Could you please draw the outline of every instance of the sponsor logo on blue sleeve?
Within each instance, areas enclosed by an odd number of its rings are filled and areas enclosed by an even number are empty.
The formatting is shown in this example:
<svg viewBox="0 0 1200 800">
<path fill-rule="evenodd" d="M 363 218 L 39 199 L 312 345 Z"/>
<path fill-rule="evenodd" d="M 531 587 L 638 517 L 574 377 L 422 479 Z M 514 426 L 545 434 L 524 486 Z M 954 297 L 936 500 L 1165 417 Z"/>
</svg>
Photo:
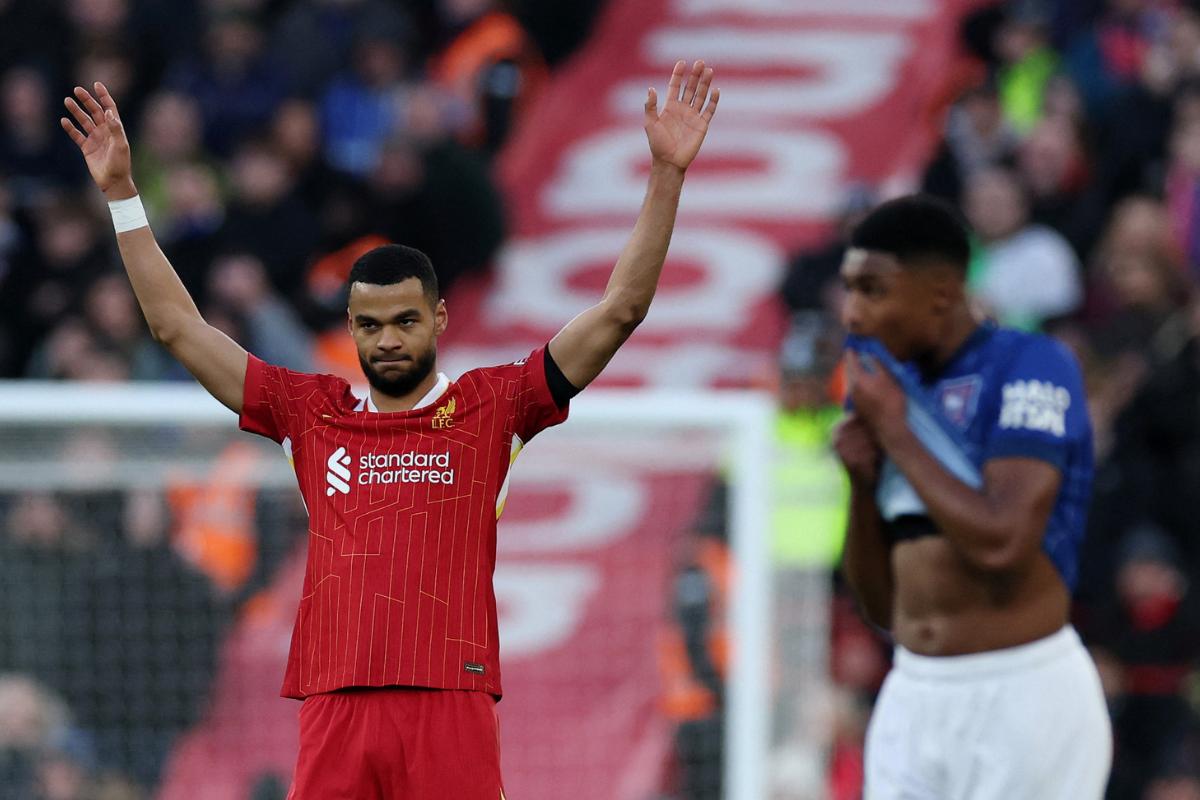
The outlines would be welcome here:
<svg viewBox="0 0 1200 800">
<path fill-rule="evenodd" d="M 1019 429 L 1047 433 L 1060 438 L 1066 435 L 1066 413 L 1071 404 L 1071 396 L 1068 390 L 1048 382 L 1036 380 L 1018 380 L 1004 385 L 1002 391 L 1002 406 L 999 423 L 1000 429 Z"/>
</svg>

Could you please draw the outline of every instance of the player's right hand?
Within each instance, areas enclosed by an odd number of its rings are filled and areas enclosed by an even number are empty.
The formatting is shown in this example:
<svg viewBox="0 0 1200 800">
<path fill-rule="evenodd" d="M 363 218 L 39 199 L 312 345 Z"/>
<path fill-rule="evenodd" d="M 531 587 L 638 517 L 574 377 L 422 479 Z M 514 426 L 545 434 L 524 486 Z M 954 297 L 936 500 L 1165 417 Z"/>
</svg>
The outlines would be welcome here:
<svg viewBox="0 0 1200 800">
<path fill-rule="evenodd" d="M 846 469 L 852 481 L 864 486 L 872 486 L 877 482 L 882 454 L 882 450 L 873 437 L 867 424 L 854 413 L 848 413 L 835 427 L 833 433 L 833 445 L 836 453 Z"/>
<path fill-rule="evenodd" d="M 109 200 L 125 199 L 137 193 L 133 186 L 130 147 L 114 99 L 103 84 L 96 82 L 94 86 L 95 96 L 82 87 L 74 87 L 74 97 L 65 98 L 64 103 L 76 124 L 66 117 L 60 118 L 60 124 L 82 152 L 92 178 Z"/>
</svg>

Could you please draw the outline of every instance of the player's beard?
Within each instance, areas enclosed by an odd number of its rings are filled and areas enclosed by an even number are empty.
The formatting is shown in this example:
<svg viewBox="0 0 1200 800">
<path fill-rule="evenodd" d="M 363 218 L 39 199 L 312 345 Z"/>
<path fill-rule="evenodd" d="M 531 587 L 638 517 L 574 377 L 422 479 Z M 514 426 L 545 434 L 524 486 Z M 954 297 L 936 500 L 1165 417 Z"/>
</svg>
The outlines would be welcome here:
<svg viewBox="0 0 1200 800">
<path fill-rule="evenodd" d="M 432 346 L 408 362 L 409 368 L 391 379 L 376 372 L 376 366 L 359 354 L 360 367 L 371 386 L 383 394 L 392 397 L 402 397 L 412 392 L 433 370 L 436 360 L 436 348 Z"/>
</svg>

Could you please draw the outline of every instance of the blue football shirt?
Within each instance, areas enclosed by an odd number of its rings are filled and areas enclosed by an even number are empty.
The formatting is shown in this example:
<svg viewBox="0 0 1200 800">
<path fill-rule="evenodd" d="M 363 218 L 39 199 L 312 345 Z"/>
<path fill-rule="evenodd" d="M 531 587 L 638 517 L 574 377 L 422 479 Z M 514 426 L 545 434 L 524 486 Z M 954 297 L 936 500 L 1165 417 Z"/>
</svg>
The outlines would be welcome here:
<svg viewBox="0 0 1200 800">
<path fill-rule="evenodd" d="M 849 336 L 846 346 L 879 362 L 896 377 L 908 396 L 907 423 L 921 442 L 954 475 L 972 487 L 982 486 L 981 468 L 992 458 L 1029 457 L 1048 462 L 1062 473 L 1062 483 L 1043 538 L 1043 547 L 1069 588 L 1074 588 L 1078 575 L 1078 559 L 1085 528 L 1093 476 L 1092 435 L 1080 368 L 1065 346 L 1050 337 L 987 325 L 978 328 L 936 376 L 923 376 L 913 364 L 898 364 L 876 339 Z M 904 516 L 925 514 L 925 508 L 895 464 L 885 460 L 877 498 L 882 515 L 890 522 Z"/>
</svg>

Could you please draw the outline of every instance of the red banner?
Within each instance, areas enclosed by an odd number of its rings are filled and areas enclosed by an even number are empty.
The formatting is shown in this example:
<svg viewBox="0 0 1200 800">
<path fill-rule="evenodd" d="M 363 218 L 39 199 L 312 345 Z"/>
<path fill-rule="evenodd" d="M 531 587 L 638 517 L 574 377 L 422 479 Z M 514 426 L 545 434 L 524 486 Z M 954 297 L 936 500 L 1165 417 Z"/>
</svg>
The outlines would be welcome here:
<svg viewBox="0 0 1200 800">
<path fill-rule="evenodd" d="M 483 363 L 502 363 L 547 341 L 570 316 L 596 301 L 640 207 L 649 157 L 639 120 L 647 86 L 662 88 L 675 60 L 703 58 L 716 68 L 723 98 L 707 144 L 690 172 L 661 290 L 648 319 L 600 379 L 606 385 L 665 385 L 677 388 L 745 385 L 769 370 L 784 323 L 774 296 L 786 254 L 821 237 L 848 181 L 904 185 L 929 153 L 935 140 L 931 105 L 952 60 L 956 19 L 971 0 L 612 0 L 587 47 L 556 74 L 500 162 L 516 233 L 492 276 L 461 288 L 450 301 L 452 326 L 442 345 L 443 367 L 453 375 Z M 577 455 L 546 474 L 519 461 L 509 508 L 501 525 L 501 563 L 497 575 L 507 696 L 500 707 L 508 795 L 519 800 L 643 800 L 657 790 L 669 746 L 668 727 L 655 711 L 658 694 L 653 635 L 663 620 L 672 565 L 670 539 L 694 518 L 701 495 L 701 473 L 694 467 L 604 470 Z M 290 775 L 295 756 L 297 703 L 276 698 L 303 569 L 298 556 L 266 603 L 238 627 L 226 648 L 211 715 L 177 747 L 162 797 L 199 800 L 245 797 L 258 774 Z"/>
<path fill-rule="evenodd" d="M 511 345 L 506 353 L 544 342 L 566 319 L 595 301 L 640 209 L 649 158 L 640 123 L 647 86 L 662 88 L 675 60 L 703 58 L 714 67 L 723 98 L 706 144 L 689 173 L 663 283 L 649 317 L 599 380 L 606 385 L 728 386 L 752 383 L 771 367 L 784 322 L 774 297 L 787 253 L 822 237 L 849 181 L 905 186 L 935 145 L 933 100 L 944 87 L 954 52 L 956 23 L 968 0 L 612 0 L 587 48 L 559 70 L 499 164 L 516 233 L 493 275 L 454 297 L 448 352 L 464 354 L 463 367 L 472 363 L 463 346 Z"/>
</svg>

